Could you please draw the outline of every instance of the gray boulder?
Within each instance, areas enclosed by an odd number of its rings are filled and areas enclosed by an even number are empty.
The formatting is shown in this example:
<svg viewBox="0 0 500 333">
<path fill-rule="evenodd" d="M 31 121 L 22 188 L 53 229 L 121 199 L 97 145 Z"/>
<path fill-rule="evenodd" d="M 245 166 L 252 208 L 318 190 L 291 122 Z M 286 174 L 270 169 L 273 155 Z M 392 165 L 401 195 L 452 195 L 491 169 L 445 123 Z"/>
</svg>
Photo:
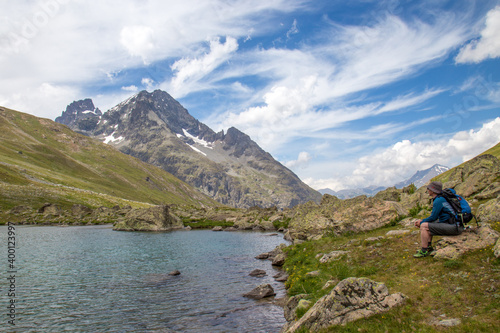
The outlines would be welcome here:
<svg viewBox="0 0 500 333">
<path fill-rule="evenodd" d="M 285 319 L 289 322 L 291 322 L 297 319 L 296 310 L 298 306 L 300 301 L 307 298 L 309 296 L 306 294 L 300 294 L 293 296 L 288 299 L 283 308 L 284 309 L 284 313 Z"/>
<path fill-rule="evenodd" d="M 274 290 L 270 284 L 262 284 L 255 288 L 251 291 L 242 296 L 258 300 L 264 298 L 274 296 L 277 294 L 274 291 Z"/>
<path fill-rule="evenodd" d="M 133 231 L 168 231 L 183 228 L 183 225 L 179 218 L 169 213 L 169 206 L 165 205 L 161 205 L 159 206 L 154 206 L 150 208 L 137 209 L 133 209 L 128 212 L 122 221 L 118 222 L 114 227 L 114 230 Z"/>
<path fill-rule="evenodd" d="M 281 254 L 276 255 L 272 261 L 272 265 L 275 266 L 283 266 L 285 262 L 286 258 L 286 255 L 283 253 L 279 253 Z"/>
<path fill-rule="evenodd" d="M 270 257 L 269 253 L 263 253 L 258 255 L 254 258 L 259 259 L 268 259 Z"/>
<path fill-rule="evenodd" d="M 366 278 L 347 278 L 339 283 L 330 293 L 320 299 L 298 320 L 285 325 L 282 332 L 296 332 L 302 330 L 306 330 L 315 331 L 335 325 L 343 324 L 373 315 L 379 313 L 387 311 L 393 307 L 403 304 L 405 300 L 405 296 L 400 293 L 390 294 L 385 284 L 376 282 Z"/>
<path fill-rule="evenodd" d="M 463 232 L 461 235 L 455 236 L 448 236 L 444 237 L 437 242 L 436 243 L 436 251 L 433 258 L 438 259 L 455 260 L 467 252 L 485 248 L 494 245 L 500 237 L 499 233 L 487 226 L 482 226 L 482 227 Z"/>
<path fill-rule="evenodd" d="M 336 251 L 333 251 L 327 254 L 324 254 L 320 260 L 320 263 L 327 263 L 331 261 L 335 261 L 341 259 L 342 256 L 349 253 L 349 251 L 345 251 L 340 250 Z"/>
<path fill-rule="evenodd" d="M 265 277 L 263 276 L 267 275 L 266 271 L 260 269 L 256 269 L 254 270 L 249 274 L 250 276 L 259 277 Z"/>
<path fill-rule="evenodd" d="M 74 204 L 71 208 L 71 214 L 76 217 L 78 218 L 82 218 L 88 215 L 92 214 L 92 209 L 84 205 L 78 204 Z"/>
</svg>

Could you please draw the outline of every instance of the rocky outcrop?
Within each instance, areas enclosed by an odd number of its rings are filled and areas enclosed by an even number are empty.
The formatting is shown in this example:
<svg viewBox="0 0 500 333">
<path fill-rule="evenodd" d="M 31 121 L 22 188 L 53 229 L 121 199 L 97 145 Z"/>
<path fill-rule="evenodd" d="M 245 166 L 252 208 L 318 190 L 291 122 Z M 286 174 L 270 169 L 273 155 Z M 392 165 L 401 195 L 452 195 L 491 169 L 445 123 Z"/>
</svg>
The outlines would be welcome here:
<svg viewBox="0 0 500 333">
<path fill-rule="evenodd" d="M 480 205 L 477 210 L 476 214 L 478 218 L 482 221 L 486 223 L 496 222 L 500 221 L 500 197 L 496 197 L 496 198 L 490 200 L 485 203 Z"/>
<path fill-rule="evenodd" d="M 477 195 L 488 188 L 488 192 L 496 192 L 490 186 L 496 183 L 500 175 L 500 160 L 494 156 L 486 154 L 478 156 L 463 164 L 451 170 L 442 181 L 444 187 L 455 188 L 456 191 L 465 197 L 469 197 Z M 496 187 L 498 190 L 498 182 Z"/>
<path fill-rule="evenodd" d="M 24 206 L 17 206 L 8 211 L 9 215 L 16 216 L 17 220 L 20 220 L 19 224 L 54 224 L 75 225 L 96 224 L 113 223 L 124 217 L 126 213 L 134 209 L 128 205 L 122 208 L 118 206 L 110 207 L 101 206 L 93 209 L 81 204 L 75 204 L 69 208 L 64 208 L 57 204 L 49 203 L 45 203 L 40 208 Z"/>
<path fill-rule="evenodd" d="M 284 315 L 287 322 L 292 322 L 297 320 L 297 311 L 300 301 L 304 300 L 309 296 L 306 294 L 299 294 L 289 298 L 286 302 L 283 308 L 284 308 Z"/>
<path fill-rule="evenodd" d="M 317 205 L 312 202 L 296 207 L 295 214 L 292 218 L 289 225 L 289 237 L 292 239 L 308 240 L 321 238 L 324 234 L 340 234 L 348 231 L 359 232 L 374 229 L 385 225 L 400 215 L 398 211 L 400 208 L 398 203 L 364 196 L 360 196 L 352 199 L 342 200 L 330 195 L 325 194 L 320 204 Z"/>
<path fill-rule="evenodd" d="M 85 100 L 75 101 L 66 107 L 66 111 L 63 111 L 61 116 L 56 118 L 55 121 L 62 124 L 66 125 L 75 131 L 83 134 L 88 135 L 92 133 L 96 128 L 102 114 L 100 110 L 94 106 L 92 99 L 83 99 Z"/>
<path fill-rule="evenodd" d="M 460 236 L 448 236 L 444 237 L 437 242 L 436 243 L 436 251 L 434 255 L 434 259 L 439 259 L 456 260 L 467 252 L 485 248 L 494 245 L 500 237 L 499 233 L 487 226 L 482 226 L 482 227 L 463 232 Z"/>
<path fill-rule="evenodd" d="M 288 323 L 282 330 L 282 332 L 290 333 L 305 330 L 315 331 L 335 325 L 343 324 L 373 315 L 379 313 L 387 311 L 393 307 L 403 304 L 405 300 L 405 296 L 400 293 L 393 294 L 389 294 L 387 287 L 382 283 L 375 282 L 366 278 L 347 278 L 339 283 L 330 293 L 317 301 L 299 320 Z M 288 318 L 292 317 L 288 314 Z"/>
<path fill-rule="evenodd" d="M 242 296 L 258 300 L 264 298 L 265 298 L 277 295 L 274 291 L 274 290 L 270 284 L 262 284 L 255 288 L 251 291 Z"/>
<path fill-rule="evenodd" d="M 169 206 L 164 205 L 148 208 L 131 210 L 129 213 L 127 213 L 123 220 L 115 224 L 113 229 L 123 231 L 168 231 L 176 229 L 181 229 L 183 225 L 179 218 L 169 213 Z"/>
<path fill-rule="evenodd" d="M 494 247 L 493 246 L 493 251 L 494 255 L 496 258 L 500 258 L 500 238 L 496 243 Z"/>
</svg>

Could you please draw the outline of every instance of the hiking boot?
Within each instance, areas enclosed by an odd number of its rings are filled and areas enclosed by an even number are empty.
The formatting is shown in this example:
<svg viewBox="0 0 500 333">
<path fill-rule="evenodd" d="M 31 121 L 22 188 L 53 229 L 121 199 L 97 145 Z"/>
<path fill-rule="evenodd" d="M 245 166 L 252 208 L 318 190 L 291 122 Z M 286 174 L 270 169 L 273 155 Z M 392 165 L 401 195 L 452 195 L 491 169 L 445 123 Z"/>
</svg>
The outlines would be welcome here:
<svg viewBox="0 0 500 333">
<path fill-rule="evenodd" d="M 424 257 L 429 256 L 430 252 L 429 250 L 425 251 L 421 249 L 419 249 L 415 255 L 414 253 L 414 257 L 416 258 L 420 258 Z"/>
<path fill-rule="evenodd" d="M 431 253 L 434 251 L 434 248 L 431 246 L 428 247 L 428 252 Z"/>
</svg>

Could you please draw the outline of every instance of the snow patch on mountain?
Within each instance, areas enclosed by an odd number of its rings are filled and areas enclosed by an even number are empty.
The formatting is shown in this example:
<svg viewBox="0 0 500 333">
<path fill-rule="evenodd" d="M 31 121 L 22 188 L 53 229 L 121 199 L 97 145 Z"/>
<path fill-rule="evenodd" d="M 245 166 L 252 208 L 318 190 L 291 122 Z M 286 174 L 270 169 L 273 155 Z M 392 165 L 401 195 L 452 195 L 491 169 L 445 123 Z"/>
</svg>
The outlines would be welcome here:
<svg viewBox="0 0 500 333">
<path fill-rule="evenodd" d="M 116 132 L 116 131 L 114 132 L 108 136 L 105 137 L 103 142 L 106 144 L 111 143 L 109 142 L 113 143 L 118 144 L 124 140 L 126 139 L 122 136 L 115 138 L 114 136 Z"/>
<path fill-rule="evenodd" d="M 191 139 L 196 143 L 201 145 L 206 148 L 213 149 L 213 144 L 192 135 L 185 129 L 183 129 L 183 132 L 186 137 Z"/>
<path fill-rule="evenodd" d="M 429 168 L 424 170 L 420 170 L 416 172 L 413 176 L 395 185 L 395 187 L 399 189 L 409 185 L 413 183 L 417 188 L 419 188 L 425 185 L 433 178 L 444 172 L 448 171 L 449 169 L 448 167 L 436 164 Z"/>
</svg>

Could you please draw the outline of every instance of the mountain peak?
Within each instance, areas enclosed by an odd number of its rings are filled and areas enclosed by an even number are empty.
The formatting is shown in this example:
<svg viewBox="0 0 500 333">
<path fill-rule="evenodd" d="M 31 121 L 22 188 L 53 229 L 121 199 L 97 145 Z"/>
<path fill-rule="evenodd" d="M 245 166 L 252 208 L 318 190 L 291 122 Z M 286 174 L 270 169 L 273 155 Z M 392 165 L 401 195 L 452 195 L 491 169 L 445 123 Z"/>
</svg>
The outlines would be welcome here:
<svg viewBox="0 0 500 333">
<path fill-rule="evenodd" d="M 77 101 L 74 101 L 68 105 L 65 111 L 63 111 L 61 116 L 56 118 L 55 121 L 62 124 L 66 125 L 71 128 L 75 131 L 85 134 L 89 133 L 95 129 L 102 115 L 102 113 L 99 109 L 94 106 L 92 99 L 89 98 Z"/>
<path fill-rule="evenodd" d="M 409 185 L 413 183 L 417 188 L 426 185 L 429 181 L 431 179 L 444 172 L 448 171 L 449 169 L 448 167 L 438 164 L 436 164 L 431 167 L 427 169 L 418 171 L 411 177 L 395 185 L 397 189 L 398 188 L 402 188 Z"/>
<path fill-rule="evenodd" d="M 158 166 L 197 188 L 221 203 L 239 207 L 263 206 L 291 207 L 297 204 L 313 200 L 319 203 L 321 195 L 306 185 L 294 174 L 274 159 L 271 155 L 260 148 L 248 135 L 233 127 L 224 132 L 216 133 L 206 125 L 196 119 L 177 101 L 166 92 L 161 90 L 150 92 L 144 90 L 120 103 L 103 114 L 95 128 L 89 135 L 101 141 L 113 145 L 123 152 L 138 158 L 145 162 Z"/>
</svg>

